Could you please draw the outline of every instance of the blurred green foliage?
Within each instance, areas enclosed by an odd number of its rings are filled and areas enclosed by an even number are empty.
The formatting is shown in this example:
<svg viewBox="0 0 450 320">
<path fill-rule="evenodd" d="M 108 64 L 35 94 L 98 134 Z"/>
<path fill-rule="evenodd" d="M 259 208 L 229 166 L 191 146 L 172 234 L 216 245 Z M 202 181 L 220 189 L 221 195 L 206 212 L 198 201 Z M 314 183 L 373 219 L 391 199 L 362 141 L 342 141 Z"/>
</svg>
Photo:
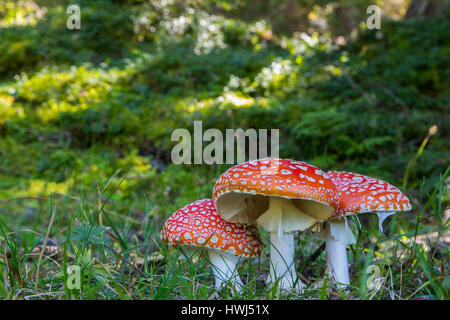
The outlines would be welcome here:
<svg viewBox="0 0 450 320">
<path fill-rule="evenodd" d="M 176 128 L 193 129 L 193 120 L 202 120 L 204 131 L 208 128 L 280 128 L 280 157 L 307 161 L 322 168 L 354 171 L 381 178 L 400 186 L 408 161 L 414 156 L 432 124 L 438 126 L 438 133 L 432 138 L 411 172 L 408 193 L 415 196 L 425 176 L 430 190 L 448 166 L 450 141 L 449 128 L 450 30 L 449 14 L 432 20 L 402 21 L 383 20 L 381 30 L 360 30 L 358 38 L 345 44 L 337 43 L 335 35 L 325 32 L 288 34 L 279 24 L 274 28 L 263 20 L 239 14 L 239 7 L 249 5 L 238 2 L 235 7 L 228 7 L 228 2 L 206 1 L 193 2 L 88 0 L 80 1 L 82 30 L 66 29 L 66 1 L 43 1 L 35 1 L 48 9 L 38 19 L 22 7 L 1 5 L 0 13 L 0 200 L 23 196 L 46 196 L 53 192 L 71 195 L 93 195 L 110 181 L 117 183 L 126 176 L 114 196 L 124 214 L 137 207 L 143 210 L 145 196 L 154 205 L 159 205 L 163 193 L 168 212 L 200 198 L 210 197 L 213 184 L 226 166 L 174 165 L 170 163 L 171 133 Z M 7 209 L 19 214 L 21 209 L 12 206 Z"/>
</svg>

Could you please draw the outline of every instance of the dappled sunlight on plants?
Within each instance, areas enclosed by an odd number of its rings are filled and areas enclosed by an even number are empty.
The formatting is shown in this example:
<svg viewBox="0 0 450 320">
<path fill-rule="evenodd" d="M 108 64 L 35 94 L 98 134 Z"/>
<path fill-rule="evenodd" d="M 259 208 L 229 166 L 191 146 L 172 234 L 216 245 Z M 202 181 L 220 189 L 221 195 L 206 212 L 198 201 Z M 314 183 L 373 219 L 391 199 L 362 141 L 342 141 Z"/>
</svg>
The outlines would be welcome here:
<svg viewBox="0 0 450 320">
<path fill-rule="evenodd" d="M 448 258 L 448 216 L 443 215 L 449 200 L 448 166 L 450 161 L 448 62 L 450 43 L 448 14 L 429 20 L 399 20 L 403 7 L 392 3 L 392 19 L 383 19 L 383 29 L 374 31 L 355 23 L 343 26 L 336 13 L 342 3 L 283 9 L 269 17 L 261 14 L 270 3 L 256 2 L 251 9 L 245 1 L 232 4 L 221 1 L 138 1 L 80 0 L 82 29 L 77 31 L 66 29 L 66 1 L 43 0 L 34 1 L 8 1 L 0 3 L 0 242 L 5 251 L 0 253 L 0 269 L 7 270 L 0 279 L 0 298 L 38 298 L 123 299 L 180 299 L 235 298 L 225 290 L 215 291 L 206 260 L 196 255 L 192 264 L 160 242 L 159 234 L 163 221 L 177 209 L 197 200 L 211 197 L 212 186 L 229 165 L 175 165 L 171 160 L 171 132 L 181 127 L 193 133 L 193 122 L 201 119 L 204 131 L 213 127 L 224 133 L 226 129 L 280 129 L 280 157 L 306 161 L 324 169 L 352 171 L 379 178 L 402 188 L 414 204 L 414 210 L 387 220 L 385 235 L 379 235 L 376 220 L 361 218 L 363 227 L 357 244 L 350 246 L 352 285 L 347 298 L 378 299 L 404 299 L 419 296 L 448 297 L 449 282 L 442 263 Z M 264 281 L 269 270 L 268 247 L 260 258 L 243 262 L 238 268 L 249 289 L 239 299 L 304 299 L 346 298 L 327 280 L 322 240 L 307 231 L 297 239 L 296 263 L 309 287 L 306 293 L 281 294 L 267 288 Z M 92 277 L 78 293 L 65 288 L 65 265 L 76 264 Z M 366 289 L 367 266 L 377 265 L 387 281 L 377 293 Z M 34 293 L 35 259 L 45 251 L 38 290 Z M 348 14 L 361 15 L 370 1 L 365 0 L 352 5 Z M 47 228 L 52 232 L 46 249 L 42 241 Z M 53 226 L 48 225 L 53 212 L 56 216 Z"/>
<path fill-rule="evenodd" d="M 47 11 L 47 7 L 39 7 L 35 2 L 26 0 L 12 1 L 7 0 L 0 3 L 0 27 L 23 26 L 32 26 L 36 24 L 40 20 L 44 18 Z"/>
</svg>

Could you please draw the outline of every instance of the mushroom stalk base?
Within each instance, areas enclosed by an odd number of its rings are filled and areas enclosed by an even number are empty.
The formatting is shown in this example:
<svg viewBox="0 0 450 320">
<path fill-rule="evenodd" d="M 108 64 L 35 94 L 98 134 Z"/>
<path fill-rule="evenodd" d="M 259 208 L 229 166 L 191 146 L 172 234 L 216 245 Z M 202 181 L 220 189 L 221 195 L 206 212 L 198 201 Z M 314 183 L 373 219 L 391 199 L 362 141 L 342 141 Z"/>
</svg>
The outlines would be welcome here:
<svg viewBox="0 0 450 320">
<path fill-rule="evenodd" d="M 218 252 L 214 250 L 208 250 L 208 254 L 212 269 L 214 273 L 215 279 L 215 286 L 218 290 L 228 281 L 235 290 L 239 291 L 243 288 L 243 284 L 241 280 L 237 271 L 237 264 L 239 260 L 239 257 L 228 253 L 222 252 Z"/>
<path fill-rule="evenodd" d="M 271 243 L 270 252 L 270 257 L 271 261 L 270 268 L 270 272 L 267 279 L 267 283 L 275 283 L 278 279 L 278 286 L 282 289 L 292 290 L 294 289 L 301 290 L 305 285 L 299 278 L 297 282 L 297 279 L 294 260 L 295 249 L 294 242 L 294 233 L 284 233 L 280 234 L 277 232 L 270 232 L 270 239 Z"/>
<path fill-rule="evenodd" d="M 339 287 L 344 288 L 350 284 L 349 275 L 347 256 L 346 246 L 347 244 L 340 241 L 335 238 L 331 233 L 330 229 L 330 225 L 326 225 L 326 238 L 327 260 L 327 268 L 330 278 L 332 278 L 337 282 Z M 348 232 L 352 233 L 351 232 L 350 228 Z"/>
</svg>

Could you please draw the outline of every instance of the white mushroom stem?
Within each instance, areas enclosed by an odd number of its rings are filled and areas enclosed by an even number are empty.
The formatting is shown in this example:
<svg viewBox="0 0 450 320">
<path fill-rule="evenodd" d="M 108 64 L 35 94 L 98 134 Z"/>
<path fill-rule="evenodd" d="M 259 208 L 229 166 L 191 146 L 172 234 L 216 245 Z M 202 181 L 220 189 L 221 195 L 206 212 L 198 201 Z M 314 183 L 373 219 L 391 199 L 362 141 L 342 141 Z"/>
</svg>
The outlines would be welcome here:
<svg viewBox="0 0 450 320">
<path fill-rule="evenodd" d="M 354 244 L 356 241 L 352 231 L 345 221 L 333 220 L 335 221 L 328 221 L 326 224 L 325 234 L 326 238 L 327 258 L 327 268 L 330 278 L 333 278 L 337 282 L 339 287 L 344 288 L 350 284 L 346 247 L 350 244 Z"/>
<path fill-rule="evenodd" d="M 279 286 L 283 289 L 291 290 L 294 289 L 300 289 L 304 287 L 304 283 L 298 280 L 295 288 L 294 284 L 297 279 L 295 270 L 294 257 L 295 252 L 294 248 L 294 236 L 293 232 L 298 230 L 302 231 L 312 226 L 317 220 L 307 214 L 298 207 L 294 205 L 290 199 L 275 197 L 270 197 L 269 209 L 257 219 L 257 223 L 270 233 L 271 248 L 270 253 L 271 264 L 270 269 L 270 273 L 267 280 L 268 283 L 273 283 L 279 278 Z"/>
<path fill-rule="evenodd" d="M 348 267 L 346 250 L 346 246 L 340 242 L 335 240 L 328 232 L 326 239 L 327 257 L 327 269 L 331 279 L 332 278 L 342 287 L 350 284 Z"/>
<path fill-rule="evenodd" d="M 225 283 L 229 282 L 238 292 L 243 288 L 243 284 L 241 280 L 237 271 L 237 264 L 239 260 L 239 257 L 227 252 L 219 252 L 213 249 L 207 249 L 208 254 L 211 266 L 213 270 L 215 278 L 215 288 L 220 289 Z"/>
<path fill-rule="evenodd" d="M 294 260 L 295 249 L 294 242 L 294 233 L 284 233 L 280 234 L 272 232 L 270 235 L 271 244 L 270 251 L 270 272 L 267 279 L 267 283 L 274 283 L 279 279 L 279 288 L 292 290 L 293 288 L 302 289 L 305 285 L 300 279 L 298 279 L 296 288 L 294 285 L 297 279 Z"/>
</svg>

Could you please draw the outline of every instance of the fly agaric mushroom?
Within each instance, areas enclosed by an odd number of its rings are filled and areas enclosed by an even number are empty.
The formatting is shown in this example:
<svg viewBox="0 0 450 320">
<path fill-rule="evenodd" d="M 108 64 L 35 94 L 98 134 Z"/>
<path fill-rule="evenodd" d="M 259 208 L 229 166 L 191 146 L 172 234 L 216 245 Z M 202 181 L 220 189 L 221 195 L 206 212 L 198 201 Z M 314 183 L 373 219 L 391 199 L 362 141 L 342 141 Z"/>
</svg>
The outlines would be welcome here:
<svg viewBox="0 0 450 320">
<path fill-rule="evenodd" d="M 258 238 L 252 234 L 252 232 L 244 226 L 225 221 L 219 216 L 212 200 L 210 199 L 203 199 L 190 204 L 178 210 L 167 220 L 161 233 L 162 240 L 172 246 L 181 245 L 190 252 L 196 247 L 201 247 L 206 250 L 215 276 L 215 286 L 219 289 L 225 282 L 229 281 L 236 290 L 240 291 L 243 286 L 242 282 L 237 273 L 237 264 L 241 256 L 242 257 L 260 256 L 262 245 Z"/>
<path fill-rule="evenodd" d="M 411 205 L 409 200 L 399 189 L 384 181 L 359 174 L 347 172 L 332 172 L 326 172 L 335 185 L 339 193 L 340 200 L 338 209 L 335 213 L 332 219 L 326 221 L 325 226 L 324 235 L 326 239 L 327 255 L 327 268 L 331 277 L 343 287 L 350 284 L 346 250 L 346 246 L 356 242 L 352 231 L 347 223 L 347 217 L 351 215 L 371 212 L 375 212 L 379 218 L 379 227 L 380 233 L 383 231 L 382 224 L 387 217 L 394 214 L 398 211 L 407 211 L 411 210 Z"/>
<path fill-rule="evenodd" d="M 324 221 L 332 216 L 334 211 L 338 208 L 339 199 L 335 186 L 325 173 L 316 167 L 303 162 L 284 159 L 267 159 L 254 160 L 234 166 L 221 175 L 215 185 L 213 193 L 213 199 L 219 213 L 225 220 L 238 223 L 247 224 L 257 223 L 270 234 L 271 249 L 270 254 L 271 265 L 267 283 L 275 283 L 278 278 L 281 289 L 300 289 L 305 286 L 299 278 L 295 287 L 296 277 L 294 258 L 294 232 L 306 230 L 311 227 L 318 221 Z"/>
</svg>

